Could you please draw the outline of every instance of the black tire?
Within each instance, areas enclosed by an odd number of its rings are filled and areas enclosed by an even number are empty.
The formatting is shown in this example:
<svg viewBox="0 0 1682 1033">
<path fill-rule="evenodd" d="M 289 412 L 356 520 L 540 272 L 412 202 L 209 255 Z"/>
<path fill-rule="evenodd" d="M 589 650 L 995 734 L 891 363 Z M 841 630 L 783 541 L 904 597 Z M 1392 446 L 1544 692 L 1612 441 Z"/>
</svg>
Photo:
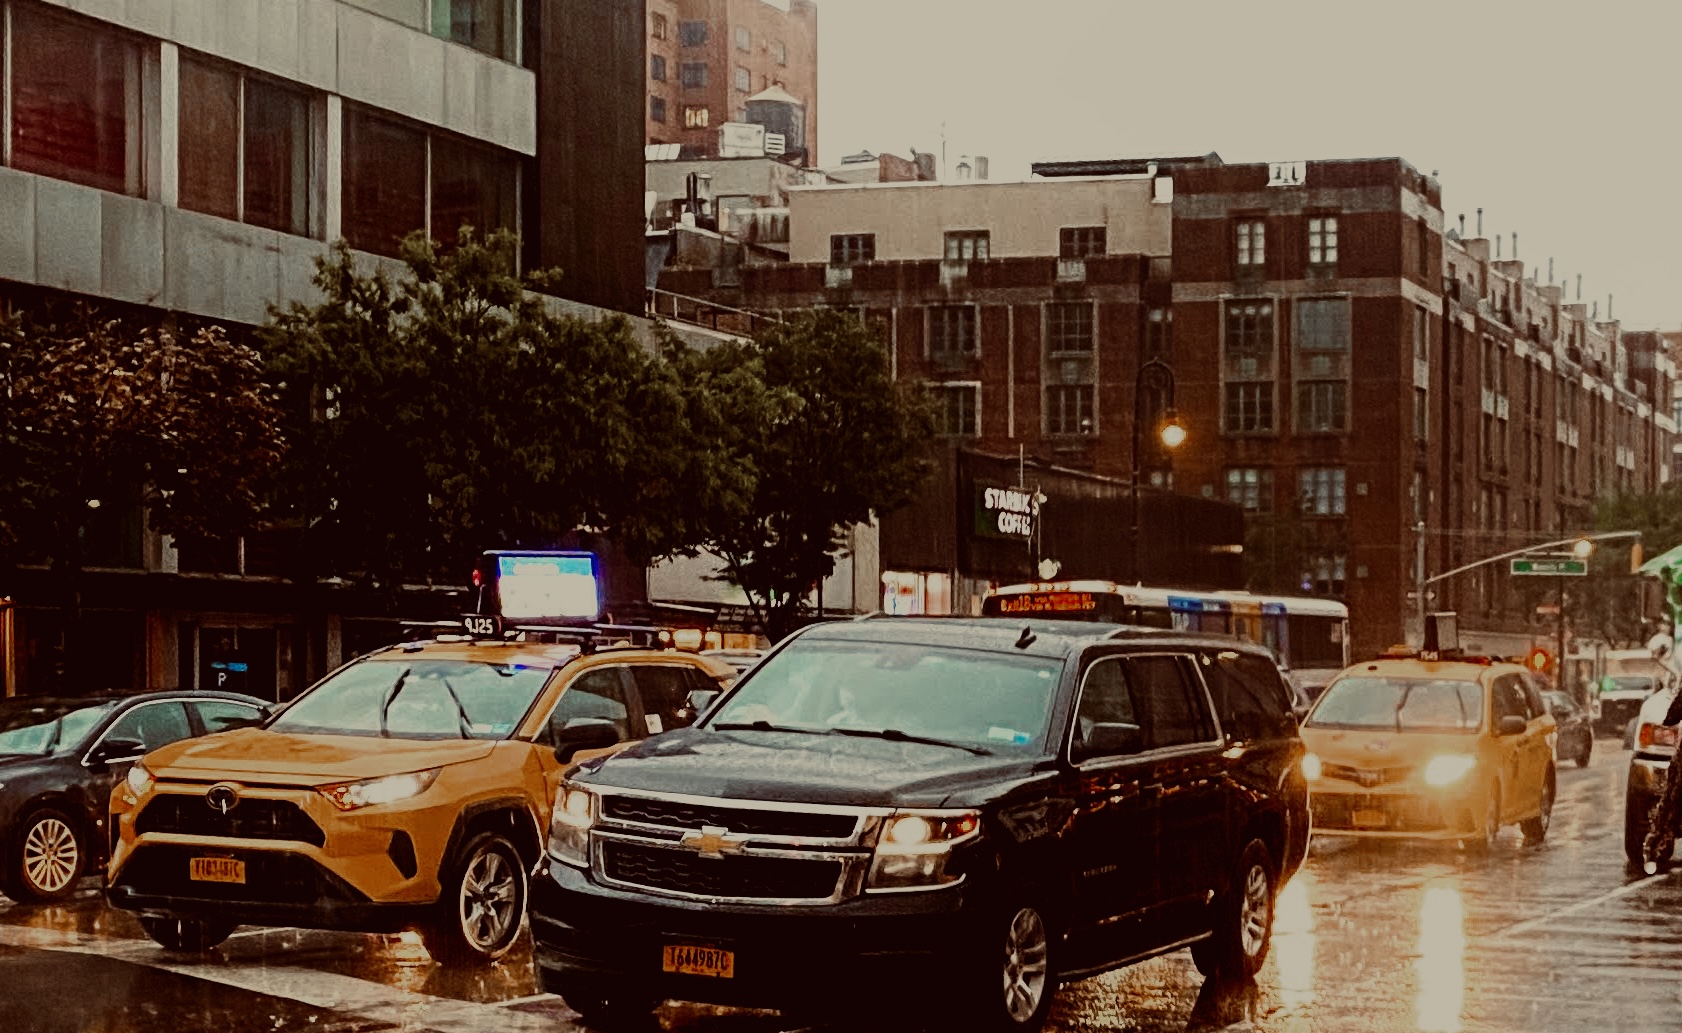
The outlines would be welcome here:
<svg viewBox="0 0 1682 1033">
<path fill-rule="evenodd" d="M 988 908 L 967 953 L 967 991 L 961 994 L 967 1014 L 952 1027 L 980 1033 L 1037 1033 L 1047 1020 L 1058 984 L 1055 966 L 1057 938 L 1050 913 L 1038 896 L 1028 892 L 1007 890 L 994 906 Z"/>
<path fill-rule="evenodd" d="M 489 965 L 505 955 L 517 941 L 525 921 L 528 898 L 527 868 L 512 843 L 501 835 L 487 831 L 471 838 L 444 868 L 435 917 L 417 930 L 430 954 L 440 964 L 456 966 Z"/>
<path fill-rule="evenodd" d="M 1258 838 L 1248 843 L 1241 854 L 1231 885 L 1212 902 L 1214 916 L 1212 936 L 1192 945 L 1193 961 L 1206 978 L 1229 977 L 1249 978 L 1260 970 L 1270 947 L 1275 903 L 1278 888 L 1276 863 L 1266 845 Z"/>
<path fill-rule="evenodd" d="M 10 894 L 20 902 L 51 902 L 66 899 L 75 892 L 79 879 L 87 867 L 87 851 L 79 823 L 64 811 L 51 807 L 41 807 L 30 812 L 18 823 L 6 864 L 5 886 Z"/>
<path fill-rule="evenodd" d="M 1589 735 L 1585 737 L 1582 749 L 1576 759 L 1578 766 L 1582 768 L 1586 768 L 1590 766 L 1593 748 L 1593 736 Z"/>
<path fill-rule="evenodd" d="M 1542 793 L 1540 813 L 1521 822 L 1521 829 L 1526 845 L 1538 845 L 1545 839 L 1551 824 L 1551 811 L 1554 804 L 1557 788 L 1555 771 L 1551 766 L 1545 775 Z"/>
<path fill-rule="evenodd" d="M 560 996 L 566 1005 L 579 1014 L 584 1026 L 593 1030 L 609 1031 L 649 1026 L 653 1011 L 660 1003 L 645 995 L 578 976 L 565 976 L 554 979 L 546 988 Z"/>
<path fill-rule="evenodd" d="M 1633 749 L 1636 734 L 1637 722 L 1638 718 L 1631 718 L 1624 731 L 1622 745 L 1625 750 Z"/>
<path fill-rule="evenodd" d="M 238 926 L 231 920 L 198 917 L 142 915 L 138 920 L 146 934 L 167 950 L 180 953 L 200 953 L 210 950 L 225 941 Z"/>
<path fill-rule="evenodd" d="M 1633 791 L 1626 793 L 1626 803 L 1624 829 L 1624 847 L 1627 861 L 1633 870 L 1642 871 L 1645 861 L 1643 854 L 1644 844 L 1650 825 L 1651 812 L 1657 797 Z"/>
</svg>

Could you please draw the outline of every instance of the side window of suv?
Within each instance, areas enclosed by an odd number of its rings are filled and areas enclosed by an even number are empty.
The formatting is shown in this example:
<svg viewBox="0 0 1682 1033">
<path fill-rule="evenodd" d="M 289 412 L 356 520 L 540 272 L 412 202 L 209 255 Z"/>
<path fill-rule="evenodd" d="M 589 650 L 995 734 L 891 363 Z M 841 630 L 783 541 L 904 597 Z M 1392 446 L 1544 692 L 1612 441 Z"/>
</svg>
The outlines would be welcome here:
<svg viewBox="0 0 1682 1033">
<path fill-rule="evenodd" d="M 1290 709 L 1291 691 L 1283 681 L 1276 665 L 1262 657 L 1230 651 L 1202 655 L 1202 669 L 1214 699 L 1222 731 L 1233 739 L 1246 742 L 1291 737 L 1296 732 L 1296 721 Z"/>
<path fill-rule="evenodd" d="M 632 739 L 629 703 L 619 667 L 593 668 L 580 674 L 565 688 L 549 718 L 545 732 L 546 742 L 555 743 L 555 734 L 570 721 L 581 719 L 599 719 L 613 722 L 621 740 Z"/>
<path fill-rule="evenodd" d="M 139 705 L 116 720 L 106 734 L 106 739 L 121 739 L 141 742 L 148 752 L 190 736 L 191 732 L 184 705 L 176 700 Z"/>
<path fill-rule="evenodd" d="M 1147 748 L 1152 749 L 1209 742 L 1215 738 L 1213 723 L 1201 690 L 1190 671 L 1188 658 L 1169 655 L 1131 657 L 1126 661 L 1133 698 L 1142 717 L 1141 724 Z"/>
<path fill-rule="evenodd" d="M 1078 706 L 1071 750 L 1072 759 L 1077 762 L 1097 757 L 1126 755 L 1139 752 L 1145 747 L 1139 731 L 1139 723 L 1122 662 L 1118 657 L 1097 660 L 1089 669 L 1085 677 Z"/>
</svg>

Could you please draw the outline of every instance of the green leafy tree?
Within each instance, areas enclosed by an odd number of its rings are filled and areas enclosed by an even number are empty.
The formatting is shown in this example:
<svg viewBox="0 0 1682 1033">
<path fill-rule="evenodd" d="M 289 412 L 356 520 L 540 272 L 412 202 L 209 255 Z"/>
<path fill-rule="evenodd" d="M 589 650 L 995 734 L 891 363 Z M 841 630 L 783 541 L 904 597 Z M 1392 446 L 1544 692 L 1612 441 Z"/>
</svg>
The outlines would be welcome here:
<svg viewBox="0 0 1682 1033">
<path fill-rule="evenodd" d="M 400 275 L 358 269 L 348 248 L 337 247 L 319 263 L 315 280 L 324 300 L 274 313 L 264 347 L 272 369 L 293 395 L 291 434 L 296 441 L 277 506 L 305 533 L 306 575 L 335 575 L 384 588 L 435 577 L 457 583 L 485 548 L 549 545 L 576 528 L 607 532 L 640 561 L 694 548 L 702 535 L 693 502 L 745 496 L 746 484 L 709 449 L 708 429 L 718 422 L 714 407 L 685 383 L 666 354 L 646 348 L 623 317 L 592 323 L 557 313 L 538 289 L 556 274 L 519 275 L 519 238 L 503 231 L 481 238 L 465 230 L 448 251 L 417 236 L 404 243 Z"/>
<path fill-rule="evenodd" d="M 0 416 L 0 556 L 8 565 L 24 558 L 50 562 L 66 595 L 61 602 L 72 615 L 79 611 L 80 572 L 99 535 L 113 530 L 120 512 L 139 510 L 151 529 L 181 537 L 231 537 L 256 528 L 267 481 L 286 451 L 275 394 L 264 379 L 259 354 L 214 327 L 181 329 L 130 324 L 84 306 L 62 312 L 13 317 L 0 325 L 0 380 L 7 402 Z"/>
<path fill-rule="evenodd" d="M 1578 634 L 1595 636 L 1615 647 L 1644 643 L 1660 618 L 1666 616 L 1661 594 L 1650 577 L 1630 575 L 1630 542 L 1602 542 L 1591 559 L 1589 576 L 1566 588 L 1574 597 L 1569 607 L 1570 618 Z M 1590 520 L 1595 531 L 1639 531 L 1645 556 L 1653 557 L 1682 543 L 1682 483 L 1673 481 L 1650 493 L 1616 492 L 1597 499 Z"/>
<path fill-rule="evenodd" d="M 738 434 L 731 444 L 744 464 L 751 464 L 757 475 L 749 506 L 718 511 L 708 546 L 724 560 L 726 578 L 743 590 L 770 637 L 778 639 L 793 629 L 810 595 L 832 570 L 848 528 L 910 501 L 929 470 L 922 450 L 933 432 L 929 407 L 919 392 L 892 379 L 885 346 L 871 328 L 851 314 L 818 309 L 765 329 L 750 344 L 719 350 L 697 362 L 754 371 L 760 385 L 731 412 Z"/>
</svg>

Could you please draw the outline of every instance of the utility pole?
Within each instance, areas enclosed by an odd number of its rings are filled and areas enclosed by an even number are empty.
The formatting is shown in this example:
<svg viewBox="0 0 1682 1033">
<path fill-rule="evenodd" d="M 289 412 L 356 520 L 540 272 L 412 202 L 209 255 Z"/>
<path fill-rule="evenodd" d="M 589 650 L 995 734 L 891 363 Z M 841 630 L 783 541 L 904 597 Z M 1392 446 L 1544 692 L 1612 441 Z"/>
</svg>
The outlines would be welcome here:
<svg viewBox="0 0 1682 1033">
<path fill-rule="evenodd" d="M 1557 577 L 1557 640 L 1555 688 L 1566 692 L 1581 703 L 1586 701 L 1578 699 L 1578 695 L 1568 685 L 1566 675 L 1568 667 L 1566 653 L 1567 639 L 1566 596 L 1565 577 Z"/>
<path fill-rule="evenodd" d="M 1426 563 L 1426 524 L 1422 521 L 1415 523 L 1416 549 L 1414 572 L 1415 612 L 1420 645 L 1423 649 L 1427 607 L 1426 594 L 1427 590 L 1425 577 Z"/>
</svg>

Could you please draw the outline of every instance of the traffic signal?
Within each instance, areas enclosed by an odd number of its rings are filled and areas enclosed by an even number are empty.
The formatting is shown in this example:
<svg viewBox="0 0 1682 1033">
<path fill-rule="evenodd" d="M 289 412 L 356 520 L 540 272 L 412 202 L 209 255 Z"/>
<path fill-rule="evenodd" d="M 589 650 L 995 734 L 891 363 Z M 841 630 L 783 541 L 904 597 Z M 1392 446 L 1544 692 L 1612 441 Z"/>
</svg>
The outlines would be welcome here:
<svg viewBox="0 0 1682 1033">
<path fill-rule="evenodd" d="M 1552 669 L 1554 660 L 1552 654 L 1546 649 L 1540 646 L 1533 646 L 1525 658 L 1524 663 L 1525 667 L 1535 673 L 1549 673 Z"/>
</svg>

